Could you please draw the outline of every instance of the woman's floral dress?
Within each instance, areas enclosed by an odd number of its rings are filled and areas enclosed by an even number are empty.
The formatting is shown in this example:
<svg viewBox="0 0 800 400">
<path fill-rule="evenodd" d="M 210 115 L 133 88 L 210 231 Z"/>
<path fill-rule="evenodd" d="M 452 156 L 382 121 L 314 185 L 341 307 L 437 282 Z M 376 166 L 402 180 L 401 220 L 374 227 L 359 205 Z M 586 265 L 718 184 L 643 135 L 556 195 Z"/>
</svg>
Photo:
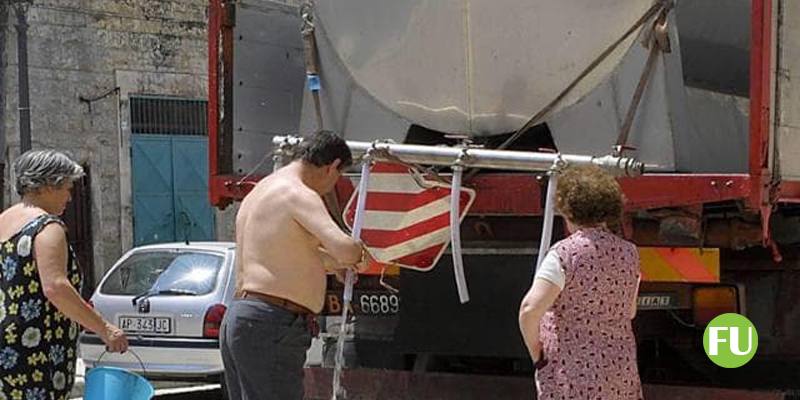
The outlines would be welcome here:
<svg viewBox="0 0 800 400">
<path fill-rule="evenodd" d="M 34 219 L 8 240 L 0 244 L 0 400 L 58 400 L 67 399 L 73 384 L 77 349 L 78 326 L 55 308 L 44 295 L 33 251 L 33 245 L 36 235 L 49 223 L 64 224 L 58 217 L 45 214 Z M 73 253 L 70 248 L 67 267 L 67 276 L 74 287 L 80 292 L 81 275 Z"/>
<path fill-rule="evenodd" d="M 580 230 L 553 246 L 566 276 L 566 285 L 551 308 L 545 315 L 540 325 L 544 356 L 549 359 L 549 363 L 536 372 L 538 400 L 638 400 L 643 398 L 637 366 L 635 338 L 633 334 L 630 315 L 637 292 L 640 274 L 638 252 L 635 245 L 620 238 L 605 229 L 588 228 Z"/>
</svg>

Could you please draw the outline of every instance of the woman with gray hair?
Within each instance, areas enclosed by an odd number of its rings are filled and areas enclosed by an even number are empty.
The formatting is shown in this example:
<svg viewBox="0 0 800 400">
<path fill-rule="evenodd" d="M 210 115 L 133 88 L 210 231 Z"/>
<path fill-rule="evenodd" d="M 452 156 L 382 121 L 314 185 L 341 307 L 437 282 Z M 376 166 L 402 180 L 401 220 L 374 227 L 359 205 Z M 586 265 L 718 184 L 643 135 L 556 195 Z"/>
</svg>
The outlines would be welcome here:
<svg viewBox="0 0 800 400">
<path fill-rule="evenodd" d="M 66 399 L 70 393 L 74 378 L 79 325 L 98 334 L 105 343 L 110 352 L 125 352 L 128 346 L 127 337 L 121 329 L 107 321 L 80 297 L 81 275 L 74 254 L 68 244 L 64 223 L 59 219 L 71 197 L 70 193 L 74 181 L 83 177 L 83 168 L 61 152 L 50 150 L 37 150 L 24 153 L 14 163 L 15 187 L 22 200 L 0 214 L 0 334 L 5 339 L 0 342 L 0 373 L 4 378 L 0 385 L 0 399 Z"/>
</svg>

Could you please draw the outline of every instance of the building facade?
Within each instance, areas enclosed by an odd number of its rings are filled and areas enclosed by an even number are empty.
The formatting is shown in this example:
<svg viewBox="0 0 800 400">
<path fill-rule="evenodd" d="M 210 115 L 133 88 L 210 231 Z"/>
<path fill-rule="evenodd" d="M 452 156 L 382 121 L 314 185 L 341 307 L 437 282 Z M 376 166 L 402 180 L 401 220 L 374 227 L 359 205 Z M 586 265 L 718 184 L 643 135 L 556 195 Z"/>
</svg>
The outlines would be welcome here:
<svg viewBox="0 0 800 400">
<path fill-rule="evenodd" d="M 88 170 L 88 180 L 76 189 L 73 209 L 69 217 L 71 238 L 98 279 L 124 252 L 136 244 L 194 238 L 227 240 L 231 238 L 232 211 L 202 210 L 203 172 L 207 157 L 204 153 L 205 103 L 207 96 L 207 0 L 36 0 L 32 1 L 0 0 L 0 135 L 5 139 L 3 205 L 7 207 L 18 199 L 12 186 L 11 165 L 20 152 L 20 91 L 18 55 L 18 13 L 24 13 L 27 21 L 27 64 L 32 148 L 53 148 L 67 151 Z M 198 236 L 191 229 L 205 231 Z M 198 223 L 194 215 L 204 215 Z"/>
</svg>

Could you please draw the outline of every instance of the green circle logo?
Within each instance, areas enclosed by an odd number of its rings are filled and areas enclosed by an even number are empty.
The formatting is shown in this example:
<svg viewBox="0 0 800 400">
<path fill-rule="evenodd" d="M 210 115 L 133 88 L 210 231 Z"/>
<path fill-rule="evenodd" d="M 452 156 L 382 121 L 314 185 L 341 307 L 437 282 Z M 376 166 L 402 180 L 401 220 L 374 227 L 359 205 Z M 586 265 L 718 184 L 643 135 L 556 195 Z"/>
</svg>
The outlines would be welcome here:
<svg viewBox="0 0 800 400">
<path fill-rule="evenodd" d="M 727 313 L 718 316 L 709 323 L 705 331 L 703 339 L 704 349 L 710 360 L 719 366 L 726 368 L 738 368 L 749 362 L 756 353 L 758 345 L 758 335 L 755 327 L 750 320 L 740 314 L 732 313 Z"/>
</svg>

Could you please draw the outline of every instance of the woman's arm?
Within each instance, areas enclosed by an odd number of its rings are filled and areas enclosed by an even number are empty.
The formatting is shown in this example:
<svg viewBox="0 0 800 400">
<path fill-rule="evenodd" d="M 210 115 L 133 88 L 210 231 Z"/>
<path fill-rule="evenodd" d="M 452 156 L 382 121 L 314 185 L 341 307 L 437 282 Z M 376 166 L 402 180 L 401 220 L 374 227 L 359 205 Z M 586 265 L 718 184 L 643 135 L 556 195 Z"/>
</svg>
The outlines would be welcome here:
<svg viewBox="0 0 800 400">
<path fill-rule="evenodd" d="M 68 261 L 67 253 L 66 235 L 63 228 L 57 224 L 49 224 L 43 228 L 34 241 L 34 254 L 44 294 L 49 301 L 61 312 L 66 316 L 84 327 L 98 334 L 111 352 L 124 352 L 128 346 L 128 342 L 124 332 L 114 325 L 104 320 L 101 315 L 88 305 L 70 282 L 67 276 L 66 266 Z"/>
<path fill-rule="evenodd" d="M 519 327 L 532 360 L 535 362 L 539 361 L 541 354 L 541 348 L 539 327 L 541 319 L 545 312 L 550 308 L 557 298 L 561 290 L 559 286 L 545 279 L 536 278 L 531 287 L 523 299 L 519 311 Z"/>
</svg>

